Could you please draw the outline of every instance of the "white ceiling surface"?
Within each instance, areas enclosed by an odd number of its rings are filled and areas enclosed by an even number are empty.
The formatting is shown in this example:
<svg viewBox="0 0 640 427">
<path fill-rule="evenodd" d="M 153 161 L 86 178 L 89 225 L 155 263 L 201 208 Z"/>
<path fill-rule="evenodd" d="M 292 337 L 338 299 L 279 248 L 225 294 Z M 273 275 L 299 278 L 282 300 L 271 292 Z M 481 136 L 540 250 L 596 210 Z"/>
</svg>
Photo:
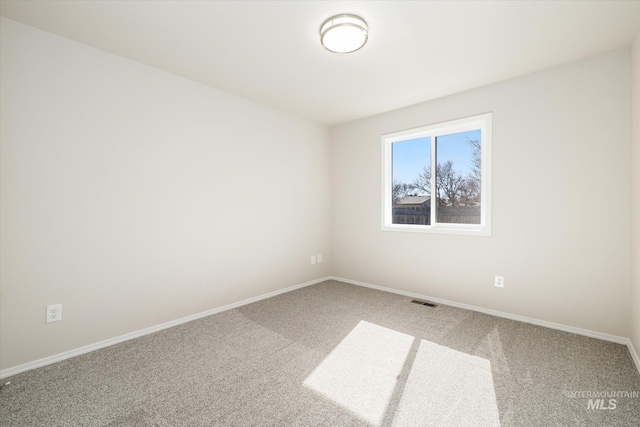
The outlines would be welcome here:
<svg viewBox="0 0 640 427">
<path fill-rule="evenodd" d="M 629 45 L 640 28 L 640 1 L 466 1 L 362 1 L 81 1 L 49 1 L 1 1 L 0 12 L 3 16 L 237 95 L 327 125 L 339 124 L 484 85 Z M 364 49 L 349 55 L 330 54 L 320 46 L 318 31 L 324 20 L 337 13 L 355 13 L 367 20 L 370 30 L 369 42 Z"/>
</svg>

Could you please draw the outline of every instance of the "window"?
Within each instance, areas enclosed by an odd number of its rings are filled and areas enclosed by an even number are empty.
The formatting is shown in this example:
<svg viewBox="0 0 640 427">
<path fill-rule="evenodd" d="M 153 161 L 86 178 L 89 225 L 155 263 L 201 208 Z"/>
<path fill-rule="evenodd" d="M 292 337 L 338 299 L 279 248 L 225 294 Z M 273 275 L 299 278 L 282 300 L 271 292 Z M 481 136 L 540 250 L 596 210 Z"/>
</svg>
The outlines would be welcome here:
<svg viewBox="0 0 640 427">
<path fill-rule="evenodd" d="M 491 234 L 491 155 L 491 113 L 389 134 L 382 136 L 383 162 L 383 201 L 382 230 L 429 232 L 487 236 Z"/>
</svg>

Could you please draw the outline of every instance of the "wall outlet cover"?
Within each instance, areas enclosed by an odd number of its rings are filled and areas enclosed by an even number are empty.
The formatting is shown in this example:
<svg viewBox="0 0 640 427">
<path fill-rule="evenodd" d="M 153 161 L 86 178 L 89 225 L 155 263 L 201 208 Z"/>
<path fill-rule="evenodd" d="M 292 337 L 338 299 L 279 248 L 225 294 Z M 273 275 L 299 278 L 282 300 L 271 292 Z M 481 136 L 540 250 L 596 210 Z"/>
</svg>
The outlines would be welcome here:
<svg viewBox="0 0 640 427">
<path fill-rule="evenodd" d="M 58 321 L 62 320 L 62 304 L 56 304 L 54 305 L 49 305 L 47 306 L 46 315 L 46 323 L 49 323 Z"/>
</svg>

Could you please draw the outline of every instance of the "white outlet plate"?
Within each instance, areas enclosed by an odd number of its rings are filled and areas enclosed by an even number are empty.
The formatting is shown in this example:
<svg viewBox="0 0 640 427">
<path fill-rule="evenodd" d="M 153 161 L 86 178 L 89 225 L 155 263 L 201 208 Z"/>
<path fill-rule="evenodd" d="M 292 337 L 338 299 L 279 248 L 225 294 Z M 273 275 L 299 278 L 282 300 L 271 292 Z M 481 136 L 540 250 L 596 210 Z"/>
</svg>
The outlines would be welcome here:
<svg viewBox="0 0 640 427">
<path fill-rule="evenodd" d="M 311 264 L 316 264 L 316 256 L 314 255 L 315 256 L 311 256 Z"/>
<path fill-rule="evenodd" d="M 56 304 L 54 305 L 49 305 L 47 306 L 46 315 L 46 323 L 49 323 L 58 321 L 62 320 L 62 304 Z"/>
<path fill-rule="evenodd" d="M 322 263 L 323 261 L 323 257 L 320 253 L 318 256 L 317 254 L 317 263 Z"/>
<path fill-rule="evenodd" d="M 503 288 L 504 286 L 504 277 L 502 276 L 495 276 L 495 287 Z"/>
</svg>

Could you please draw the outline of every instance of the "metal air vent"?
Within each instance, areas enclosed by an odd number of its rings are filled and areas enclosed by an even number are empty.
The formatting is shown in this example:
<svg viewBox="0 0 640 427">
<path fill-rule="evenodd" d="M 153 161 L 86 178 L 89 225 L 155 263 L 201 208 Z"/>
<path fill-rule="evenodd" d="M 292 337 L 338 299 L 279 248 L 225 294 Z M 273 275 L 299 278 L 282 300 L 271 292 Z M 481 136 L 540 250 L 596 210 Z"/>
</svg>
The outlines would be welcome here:
<svg viewBox="0 0 640 427">
<path fill-rule="evenodd" d="M 417 304 L 427 306 L 432 308 L 437 307 L 437 304 L 431 302 L 419 300 L 413 300 L 410 302 Z"/>
</svg>

